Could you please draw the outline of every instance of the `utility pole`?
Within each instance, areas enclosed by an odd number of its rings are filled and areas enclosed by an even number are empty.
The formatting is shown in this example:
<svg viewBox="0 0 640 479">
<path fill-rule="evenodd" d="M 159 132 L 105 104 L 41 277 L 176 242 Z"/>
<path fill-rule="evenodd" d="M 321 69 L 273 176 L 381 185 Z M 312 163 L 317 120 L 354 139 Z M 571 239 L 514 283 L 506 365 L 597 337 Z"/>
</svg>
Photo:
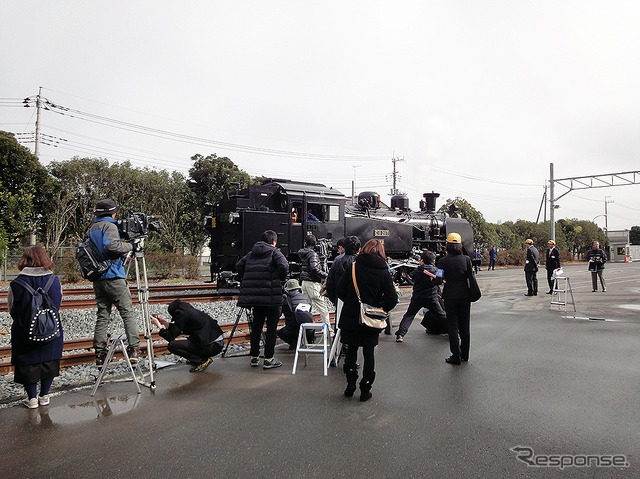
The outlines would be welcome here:
<svg viewBox="0 0 640 479">
<path fill-rule="evenodd" d="M 609 196 L 605 196 L 604 207 L 604 211 L 605 211 L 604 215 L 605 219 L 605 234 L 607 234 L 608 230 L 608 210 L 607 206 L 609 203 L 613 203 L 615 202 L 613 200 L 609 201 L 606 199 L 611 197 Z"/>
<path fill-rule="evenodd" d="M 554 164 L 550 162 L 550 170 L 549 193 L 549 201 L 550 209 L 549 207 L 550 229 L 550 239 L 555 240 L 555 204 L 554 179 Z"/>
<path fill-rule="evenodd" d="M 397 179 L 399 175 L 396 166 L 397 162 L 404 161 L 404 158 L 396 158 L 394 154 L 394 157 L 392 158 L 393 168 L 392 178 L 393 186 L 390 195 L 392 196 L 400 194 L 397 188 Z"/>
<path fill-rule="evenodd" d="M 40 135 L 40 131 L 41 101 L 41 91 L 42 87 L 39 87 L 39 92 L 36 98 L 36 106 L 37 112 L 36 112 L 35 135 L 35 146 L 34 150 L 35 156 L 39 158 Z"/>
</svg>

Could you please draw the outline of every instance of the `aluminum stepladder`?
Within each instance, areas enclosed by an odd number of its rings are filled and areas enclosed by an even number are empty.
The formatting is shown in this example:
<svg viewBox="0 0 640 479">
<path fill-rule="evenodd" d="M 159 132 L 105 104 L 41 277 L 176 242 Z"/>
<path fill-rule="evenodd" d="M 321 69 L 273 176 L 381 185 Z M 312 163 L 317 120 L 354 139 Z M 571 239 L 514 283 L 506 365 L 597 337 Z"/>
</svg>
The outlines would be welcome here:
<svg viewBox="0 0 640 479">
<path fill-rule="evenodd" d="M 101 368 L 97 379 L 94 385 L 91 395 L 93 397 L 96 393 L 98 388 L 102 382 L 108 368 L 115 353 L 118 348 L 121 350 L 138 393 L 139 395 L 141 392 L 138 379 L 127 352 L 125 343 L 126 341 L 126 336 L 124 332 L 115 339 L 110 339 L 111 342 L 109 346 L 105 361 Z"/>
<path fill-rule="evenodd" d="M 335 367 L 338 367 L 339 362 L 341 355 L 341 345 L 340 343 L 341 331 L 338 327 L 339 318 L 343 305 L 343 301 L 339 299 L 337 301 L 335 315 L 335 327 L 334 325 L 335 334 L 333 338 L 330 351 L 327 360 L 328 366 L 335 365 Z"/>
<path fill-rule="evenodd" d="M 302 323 L 300 327 L 292 372 L 292 376 L 296 374 L 297 364 L 300 352 L 305 355 L 305 367 L 307 364 L 308 354 L 323 354 L 323 372 L 325 377 L 328 376 L 328 345 L 330 333 L 329 332 L 329 324 L 325 323 Z M 316 344 L 314 343 L 308 344 L 306 333 L 309 330 L 318 331 L 322 331 L 323 342 Z"/>
<path fill-rule="evenodd" d="M 573 294 L 569 278 L 563 276 L 555 277 L 551 300 L 550 304 L 555 305 L 564 306 L 564 312 L 568 311 L 567 310 L 567 304 L 572 304 L 574 312 L 577 311 Z M 558 297 L 555 301 L 554 298 L 557 293 Z M 570 301 L 567 300 L 570 295 Z"/>
</svg>

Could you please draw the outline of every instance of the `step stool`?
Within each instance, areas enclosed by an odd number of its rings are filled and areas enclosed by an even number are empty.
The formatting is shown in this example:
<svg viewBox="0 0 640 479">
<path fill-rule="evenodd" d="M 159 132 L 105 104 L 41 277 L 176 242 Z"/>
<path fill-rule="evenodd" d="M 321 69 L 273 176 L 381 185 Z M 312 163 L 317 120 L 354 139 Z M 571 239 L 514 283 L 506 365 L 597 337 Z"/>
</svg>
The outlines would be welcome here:
<svg viewBox="0 0 640 479">
<path fill-rule="evenodd" d="M 331 345 L 329 356 L 327 360 L 329 366 L 333 365 L 336 367 L 338 367 L 341 355 L 341 345 L 340 340 L 341 332 L 340 328 L 335 328 L 335 334 L 332 340 Z"/>
<path fill-rule="evenodd" d="M 329 324 L 323 323 L 302 323 L 300 326 L 299 334 L 293 366 L 292 375 L 295 375 L 298 361 L 299 353 L 304 353 L 305 357 L 305 367 L 307 364 L 308 354 L 323 354 L 323 365 L 324 377 L 328 376 L 328 348 L 330 332 L 329 331 Z M 310 330 L 317 331 L 322 330 L 322 343 L 314 344 L 316 343 L 309 344 L 307 341 L 306 331 Z"/>
<path fill-rule="evenodd" d="M 564 306 L 564 312 L 566 312 L 568 303 L 572 305 L 575 313 L 576 307 L 574 298 L 569 278 L 567 277 L 556 277 L 554 282 L 554 286 L 552 292 L 551 305 L 557 305 Z M 554 302 L 554 297 L 557 293 L 558 297 Z M 568 301 L 568 293 L 571 299 L 572 300 Z"/>
</svg>

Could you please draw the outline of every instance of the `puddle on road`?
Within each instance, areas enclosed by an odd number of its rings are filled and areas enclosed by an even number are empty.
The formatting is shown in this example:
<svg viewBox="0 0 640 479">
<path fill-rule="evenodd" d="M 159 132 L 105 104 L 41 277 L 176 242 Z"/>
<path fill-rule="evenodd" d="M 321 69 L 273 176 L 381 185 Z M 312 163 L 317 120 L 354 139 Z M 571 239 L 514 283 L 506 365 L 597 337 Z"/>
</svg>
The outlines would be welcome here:
<svg viewBox="0 0 640 479">
<path fill-rule="evenodd" d="M 77 424 L 89 421 L 95 421 L 110 417 L 127 413 L 135 409 L 140 399 L 141 394 L 134 393 L 130 394 L 125 394 L 104 398 L 92 398 L 88 401 L 76 404 L 67 404 L 59 406 L 49 406 L 48 420 L 55 424 Z"/>
</svg>

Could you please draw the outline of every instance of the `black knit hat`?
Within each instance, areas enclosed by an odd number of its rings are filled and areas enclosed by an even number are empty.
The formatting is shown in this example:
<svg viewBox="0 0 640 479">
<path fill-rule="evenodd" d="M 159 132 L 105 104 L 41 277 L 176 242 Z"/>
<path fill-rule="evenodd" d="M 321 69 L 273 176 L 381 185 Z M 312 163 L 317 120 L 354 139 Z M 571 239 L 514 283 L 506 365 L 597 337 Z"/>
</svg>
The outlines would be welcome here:
<svg viewBox="0 0 640 479">
<path fill-rule="evenodd" d="M 118 211 L 119 211 L 120 207 L 114 201 L 110 199 L 103 199 L 98 201 L 94 210 L 94 214 L 98 217 L 105 216 L 110 216 Z"/>
</svg>

